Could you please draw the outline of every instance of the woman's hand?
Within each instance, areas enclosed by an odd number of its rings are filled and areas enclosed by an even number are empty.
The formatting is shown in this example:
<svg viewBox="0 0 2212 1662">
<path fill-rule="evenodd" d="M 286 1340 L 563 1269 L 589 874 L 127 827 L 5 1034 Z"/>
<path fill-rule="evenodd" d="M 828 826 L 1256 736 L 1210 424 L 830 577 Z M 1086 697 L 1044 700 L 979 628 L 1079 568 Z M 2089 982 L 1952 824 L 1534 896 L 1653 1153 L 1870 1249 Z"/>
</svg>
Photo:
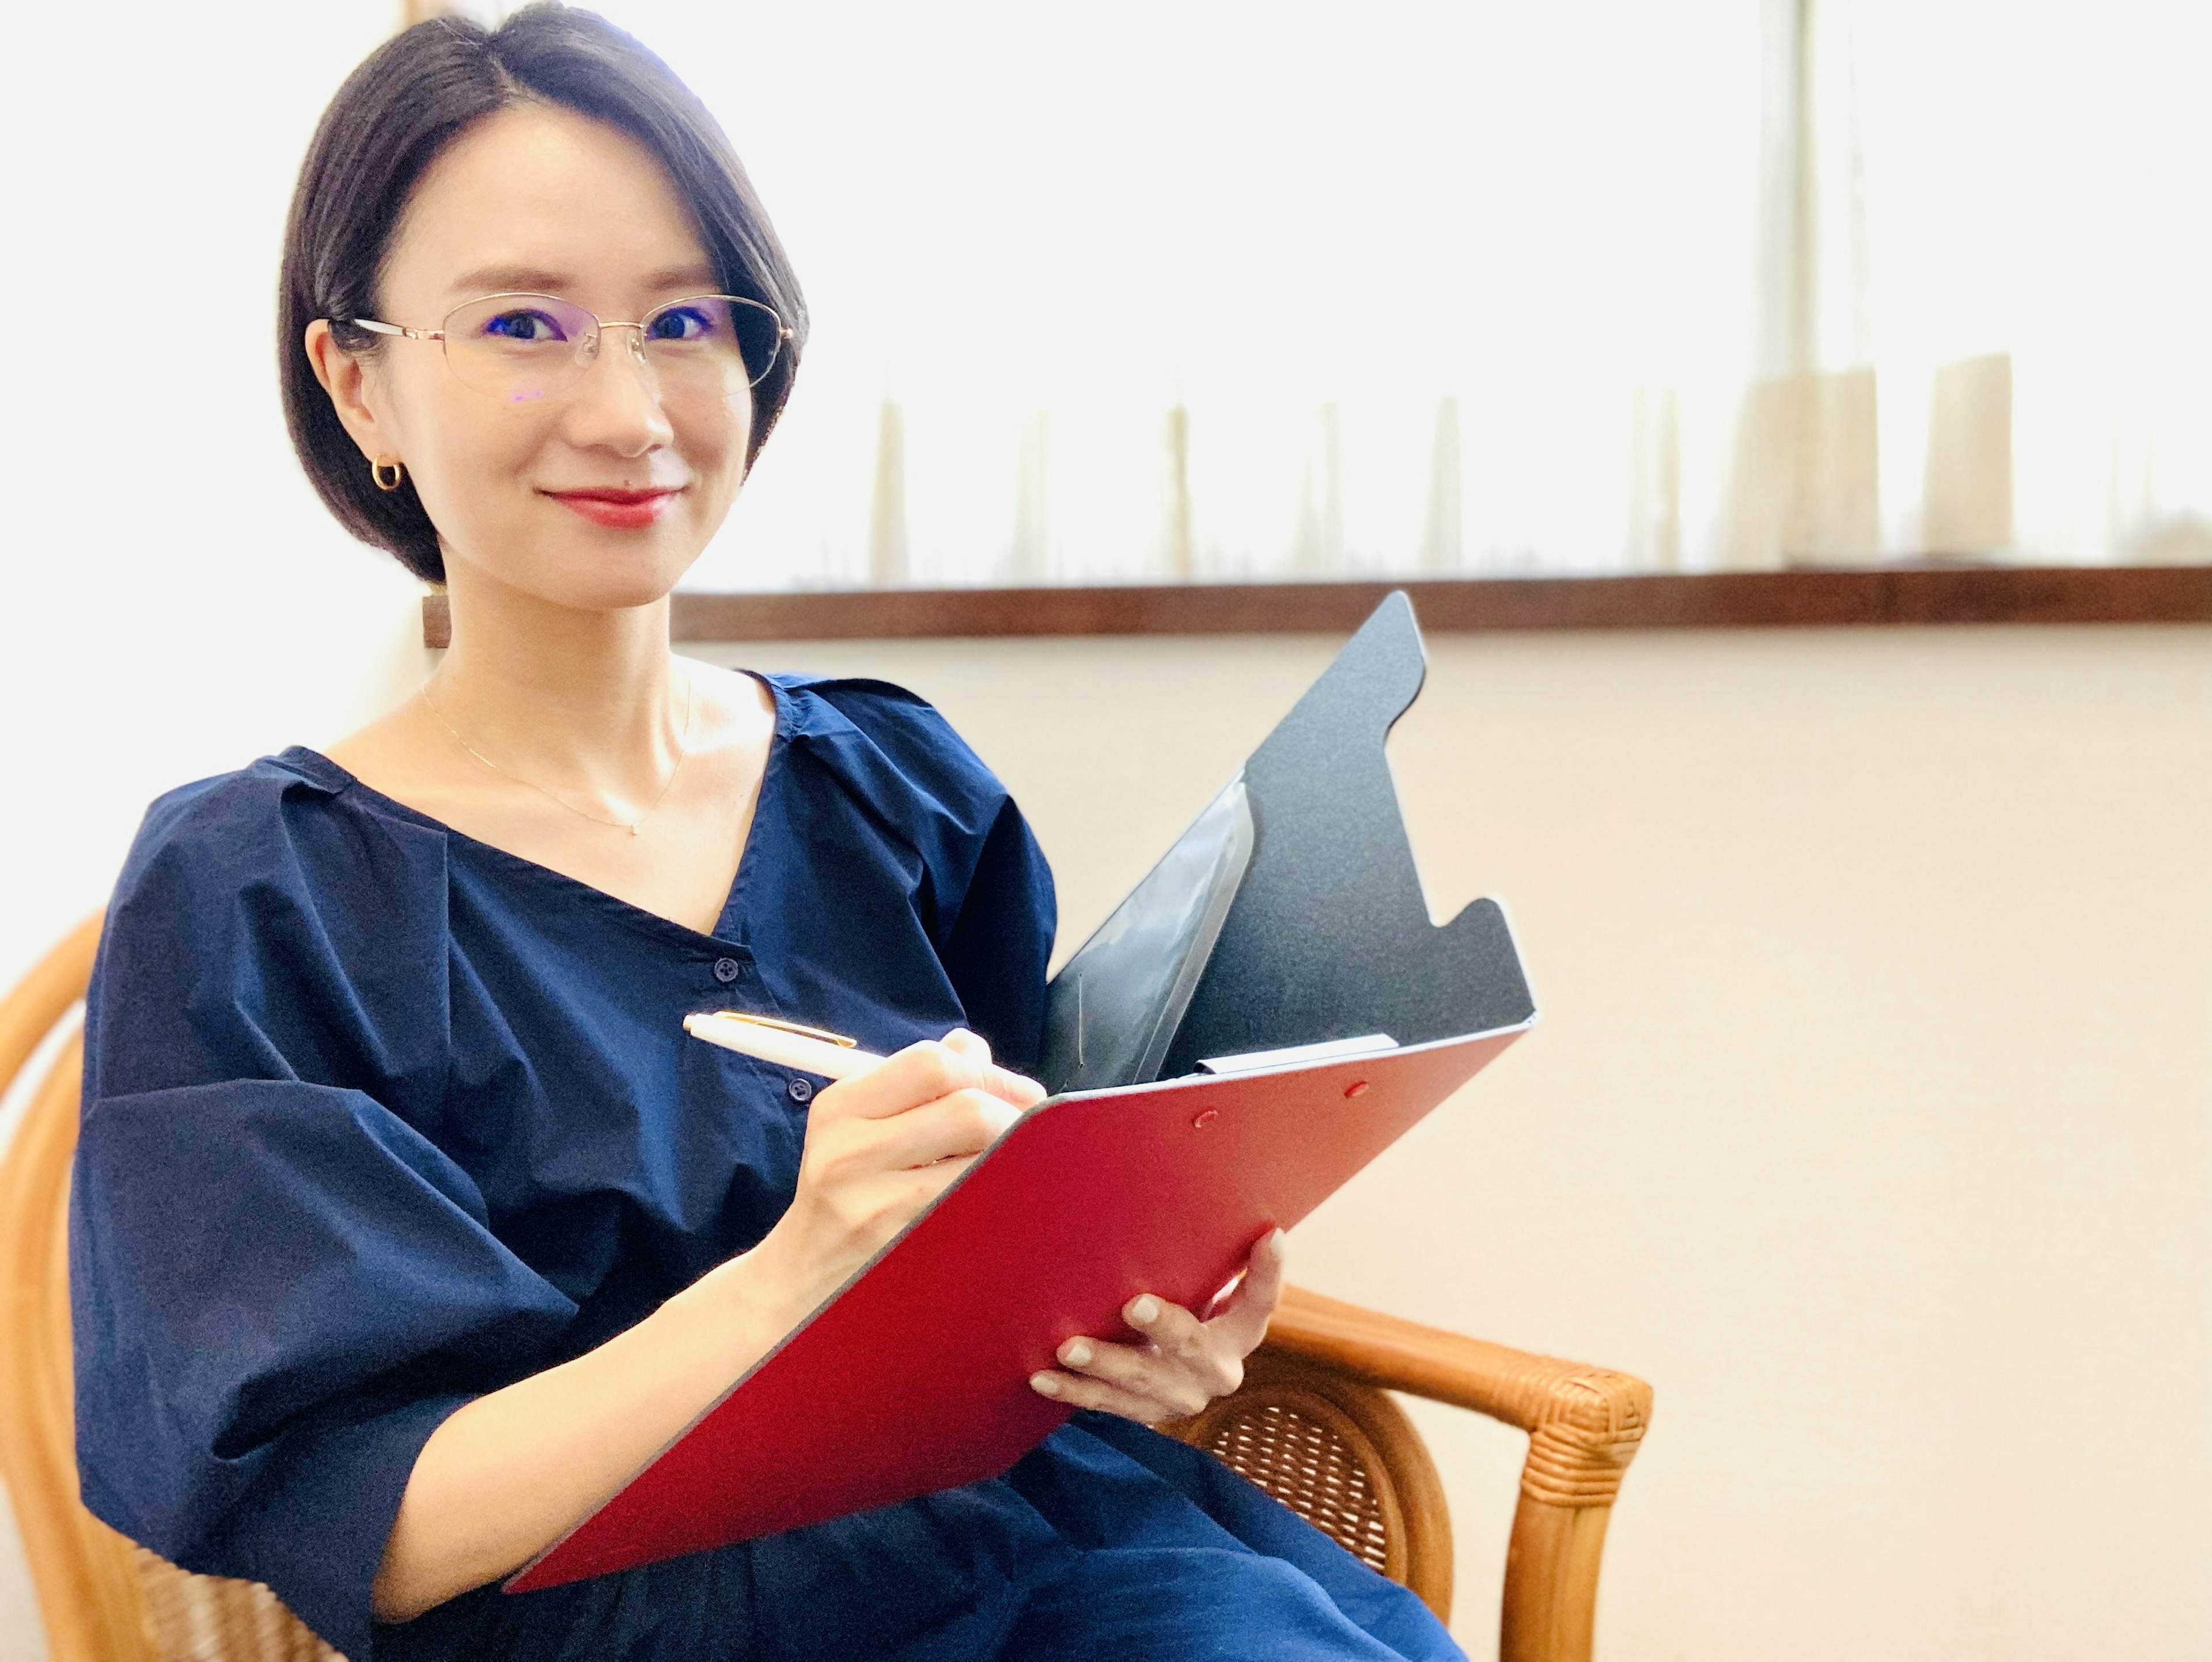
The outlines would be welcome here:
<svg viewBox="0 0 2212 1662">
<path fill-rule="evenodd" d="M 878 1068 L 823 1088 L 812 1099 L 795 1200 L 761 1244 L 732 1265 L 781 1314 L 787 1330 L 817 1306 L 937 1197 L 1045 1092 L 1036 1081 L 993 1065 L 986 1040 L 957 1028 L 940 1042 L 921 1042 L 900 1051 Z"/>
<path fill-rule="evenodd" d="M 1285 1252 L 1283 1233 L 1277 1229 L 1255 1246 L 1237 1288 L 1206 1321 L 1151 1294 L 1141 1294 L 1124 1306 L 1123 1318 L 1146 1336 L 1142 1343 L 1127 1345 L 1080 1336 L 1064 1342 L 1057 1353 L 1063 1369 L 1040 1371 L 1030 1381 L 1041 1395 L 1080 1408 L 1097 1409 L 1152 1425 L 1192 1415 L 1242 1386 L 1245 1358 L 1261 1342 L 1281 1294 Z"/>
<path fill-rule="evenodd" d="M 402 1621 L 524 1564 L 615 1490 L 917 1214 L 1044 1093 L 1036 1083 L 993 1066 L 981 1038 L 957 1031 L 941 1042 L 914 1045 L 867 1074 L 827 1087 L 813 1099 L 796 1199 L 783 1219 L 754 1250 L 717 1267 L 639 1322 L 589 1352 L 464 1404 L 432 1433 L 412 1470 L 371 1592 L 380 1620 Z"/>
</svg>

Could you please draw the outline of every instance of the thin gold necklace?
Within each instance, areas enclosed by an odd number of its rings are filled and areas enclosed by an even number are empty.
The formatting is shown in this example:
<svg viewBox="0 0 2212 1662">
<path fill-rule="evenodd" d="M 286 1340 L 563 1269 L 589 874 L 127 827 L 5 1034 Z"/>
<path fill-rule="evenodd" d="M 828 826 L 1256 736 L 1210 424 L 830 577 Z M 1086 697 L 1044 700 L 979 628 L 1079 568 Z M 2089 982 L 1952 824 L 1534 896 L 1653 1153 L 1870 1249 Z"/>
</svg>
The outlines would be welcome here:
<svg viewBox="0 0 2212 1662">
<path fill-rule="evenodd" d="M 584 811 L 544 787 L 509 771 L 474 747 L 443 715 L 428 695 L 427 685 L 418 690 L 418 696 L 434 717 L 468 754 L 494 772 L 534 790 L 566 810 L 595 824 L 625 831 L 633 837 L 639 835 L 643 824 L 656 811 L 668 794 L 688 757 L 696 688 L 687 676 L 685 716 L 679 739 L 678 758 L 652 803 L 633 821 L 613 820 Z"/>
</svg>

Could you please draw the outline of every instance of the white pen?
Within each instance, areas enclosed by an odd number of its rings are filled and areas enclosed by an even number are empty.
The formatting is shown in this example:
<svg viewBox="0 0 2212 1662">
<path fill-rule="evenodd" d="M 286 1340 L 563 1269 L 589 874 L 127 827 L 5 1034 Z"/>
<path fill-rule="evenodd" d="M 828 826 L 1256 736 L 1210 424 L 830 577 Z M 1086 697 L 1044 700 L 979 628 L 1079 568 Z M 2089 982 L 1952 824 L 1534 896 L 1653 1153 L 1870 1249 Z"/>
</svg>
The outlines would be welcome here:
<svg viewBox="0 0 2212 1662">
<path fill-rule="evenodd" d="M 687 1015 L 683 1024 L 686 1032 L 708 1043 L 776 1065 L 836 1080 L 846 1079 L 866 1072 L 887 1060 L 884 1056 L 859 1049 L 854 1039 L 822 1030 L 745 1012 L 722 1010 Z"/>
</svg>

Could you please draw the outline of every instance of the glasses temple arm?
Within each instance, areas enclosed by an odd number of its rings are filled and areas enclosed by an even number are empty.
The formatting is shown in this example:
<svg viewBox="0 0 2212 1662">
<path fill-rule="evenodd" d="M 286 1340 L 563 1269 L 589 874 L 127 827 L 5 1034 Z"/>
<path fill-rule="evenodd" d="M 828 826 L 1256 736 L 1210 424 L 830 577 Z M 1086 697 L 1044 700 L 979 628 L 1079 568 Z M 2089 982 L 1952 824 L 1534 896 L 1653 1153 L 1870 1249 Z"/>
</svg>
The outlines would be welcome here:
<svg viewBox="0 0 2212 1662">
<path fill-rule="evenodd" d="M 423 330 L 407 327 L 369 319 L 362 318 L 352 320 L 356 326 L 379 334 L 422 340 L 443 340 L 446 333 L 441 330 Z"/>
</svg>

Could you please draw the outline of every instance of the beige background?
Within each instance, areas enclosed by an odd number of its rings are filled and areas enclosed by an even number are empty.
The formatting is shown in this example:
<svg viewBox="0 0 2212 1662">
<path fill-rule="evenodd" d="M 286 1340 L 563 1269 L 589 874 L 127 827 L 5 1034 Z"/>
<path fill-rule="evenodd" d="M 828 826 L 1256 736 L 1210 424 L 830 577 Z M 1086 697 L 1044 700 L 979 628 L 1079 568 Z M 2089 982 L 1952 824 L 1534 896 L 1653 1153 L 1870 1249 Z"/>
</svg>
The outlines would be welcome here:
<svg viewBox="0 0 2212 1662">
<path fill-rule="evenodd" d="M 1492 892 L 1509 903 L 1545 1014 L 1533 1037 L 1296 1233 L 1294 1272 L 1311 1285 L 1414 1317 L 1640 1373 L 1658 1385 L 1657 1422 L 1616 1517 L 1601 1616 L 1603 1655 L 1704 1662 L 2068 1662 L 2084 1656 L 2189 1662 L 2212 1652 L 2203 1566 L 2212 1555 L 2212 1459 L 2202 1414 L 2212 1325 L 2207 1122 L 2212 1089 L 2212 630 L 2157 629 L 1440 637 L 1429 685 L 1392 746 L 1409 825 L 1435 910 Z M 748 662 L 888 676 L 935 697 L 1014 788 L 1060 874 L 1066 952 L 1133 881 L 1322 665 L 1333 642 L 1286 640 L 790 645 L 742 654 Z M 293 739 L 325 740 L 422 671 L 408 594 L 345 552 L 325 550 L 321 662 L 285 661 L 280 695 L 254 701 L 191 680 L 190 651 L 107 654 L 108 674 L 157 703 L 166 672 L 181 672 L 190 742 L 109 735 L 110 762 L 59 746 L 44 764 L 100 784 L 62 813 L 9 817 L 20 873 L 1 974 L 97 898 L 152 788 Z M 1488 1653 L 1519 1439 L 1446 1411 L 1421 1414 L 1445 1464 L 1462 1538 L 1462 1640 Z M 0 1659 L 40 1655 L 32 1616 L 0 1569 Z M 239 601 L 264 622 L 278 600 Z"/>
</svg>

